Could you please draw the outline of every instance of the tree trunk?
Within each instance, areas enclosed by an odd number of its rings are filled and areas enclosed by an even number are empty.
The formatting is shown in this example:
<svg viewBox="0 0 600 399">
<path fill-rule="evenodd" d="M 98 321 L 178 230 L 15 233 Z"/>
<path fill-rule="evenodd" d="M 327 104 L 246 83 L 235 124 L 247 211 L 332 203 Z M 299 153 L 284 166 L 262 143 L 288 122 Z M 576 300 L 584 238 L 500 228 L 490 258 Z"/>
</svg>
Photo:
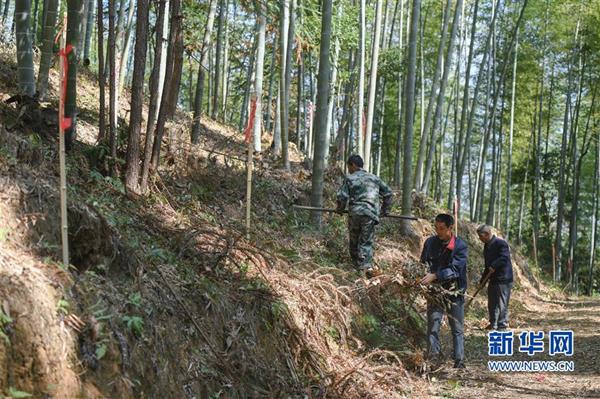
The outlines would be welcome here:
<svg viewBox="0 0 600 399">
<path fill-rule="evenodd" d="M 221 104 L 222 123 L 228 124 L 228 104 L 229 80 L 231 67 L 229 57 L 230 59 L 230 41 L 229 24 L 230 26 L 229 17 L 229 0 L 226 0 L 226 16 L 224 24 L 224 40 L 223 71 L 222 85 Z M 237 9 L 234 2 L 234 13 L 232 21 L 232 25 L 235 25 L 235 21 Z"/>
<path fill-rule="evenodd" d="M 547 117 L 546 126 L 546 135 L 544 157 L 544 163 L 543 167 L 544 175 L 548 170 L 548 145 L 550 141 L 550 135 L 551 119 L 553 107 L 553 102 L 555 83 L 555 63 L 553 62 L 552 64 L 550 82 L 550 87 L 548 99 Z M 548 232 L 550 231 L 548 228 Z"/>
<path fill-rule="evenodd" d="M 178 105 L 179 93 L 181 89 L 181 81 L 183 72 L 184 50 L 183 12 L 181 2 L 181 0 L 178 1 L 176 13 L 172 14 L 172 30 L 175 34 L 173 49 L 173 67 L 172 82 L 170 86 L 171 89 L 169 93 L 167 113 L 167 119 L 173 119 Z"/>
<path fill-rule="evenodd" d="M 470 138 L 473 110 L 468 114 L 470 74 L 474 52 L 474 47 L 476 35 L 476 26 L 479 4 L 479 0 L 475 1 L 471 31 L 469 55 L 467 64 L 462 107 L 460 122 L 458 155 L 457 160 L 457 168 L 456 181 L 457 185 L 456 194 L 459 204 L 459 217 L 460 215 L 460 209 L 462 185 L 464 172 L 467 156 L 466 157 L 467 150 L 470 146 Z M 484 55 L 481 65 L 485 65 L 486 60 L 491 37 L 496 18 L 499 1 L 493 4 L 491 21 L 483 53 Z M 479 71 L 473 101 L 473 109 L 476 102 L 481 84 L 481 79 L 484 68 L 479 67 Z M 469 126 L 466 130 L 465 136 L 465 124 L 469 114 Z"/>
<path fill-rule="evenodd" d="M 546 67 L 547 36 L 548 18 L 548 8 L 546 6 L 544 36 L 544 47 L 542 51 L 542 69 L 540 79 L 541 90 L 540 90 L 538 111 L 539 111 L 536 153 L 535 164 L 534 193 L 533 191 L 533 217 L 532 226 L 536 244 L 539 240 L 540 197 L 541 160 L 541 147 L 543 106 L 544 90 Z"/>
<path fill-rule="evenodd" d="M 39 4 L 39 0 L 34 0 L 34 4 L 33 19 L 31 27 L 32 46 L 36 45 L 37 38 L 38 18 Z"/>
<path fill-rule="evenodd" d="M 600 138 L 597 136 L 595 139 L 595 151 L 596 149 L 593 188 L 593 208 L 592 215 L 590 251 L 589 272 L 588 278 L 587 295 L 591 296 L 593 292 L 594 270 L 596 251 L 596 238 L 598 233 L 597 224 L 598 219 L 599 199 L 600 157 L 600 147 L 599 142 Z"/>
<path fill-rule="evenodd" d="M 109 0 L 109 29 L 108 36 L 107 61 L 108 65 L 107 69 L 109 74 L 114 74 L 114 77 L 109 76 L 109 108 L 114 110 L 114 112 L 109 112 L 109 126 L 113 126 L 113 132 L 118 128 L 119 108 L 119 94 L 117 90 L 119 81 L 119 75 L 117 75 L 120 62 L 118 56 L 120 56 L 119 45 L 122 34 L 125 17 L 125 0 L 120 0 L 119 13 L 117 18 L 116 0 Z M 113 16 L 112 29 L 110 29 L 110 4 L 113 3 Z M 116 161 L 116 138 L 114 144 L 114 154 L 112 154 L 112 145 L 111 148 L 111 156 L 114 156 L 113 161 Z M 113 38 L 111 43 L 111 33 Z M 115 94 L 110 94 L 112 90 Z M 110 65 L 114 62 L 114 66 Z"/>
<path fill-rule="evenodd" d="M 377 151 L 376 166 L 375 171 L 376 169 L 376 175 L 380 176 L 381 174 L 382 155 L 382 151 L 384 136 L 384 128 L 385 106 L 385 102 L 382 102 L 380 112 L 379 110 L 380 116 L 379 114 L 380 119 L 378 129 Z"/>
<path fill-rule="evenodd" d="M 275 153 L 278 154 L 283 153 L 283 141 L 284 117 L 283 115 L 285 108 L 284 100 L 286 63 L 289 25 L 289 14 L 290 0 L 281 0 L 280 5 L 279 44 L 279 58 L 280 62 L 279 77 L 279 89 L 277 114 L 279 127 L 277 140 L 275 142 Z M 277 148 L 277 144 L 279 144 L 279 148 Z"/>
<path fill-rule="evenodd" d="M 293 37 L 293 26 L 294 0 L 283 0 L 280 7 L 281 11 L 281 19 L 282 17 L 280 32 L 281 49 L 280 94 L 280 118 L 282 150 L 283 166 L 287 171 L 290 167 L 289 160 L 289 150 L 288 146 L 289 138 L 289 126 L 288 124 L 289 110 L 288 104 L 289 100 L 289 95 L 288 72 L 292 70 L 287 66 L 291 59 L 291 49 L 288 48 L 290 43 L 290 36 Z"/>
<path fill-rule="evenodd" d="M 429 184 L 434 155 L 435 144 L 437 141 L 437 133 L 438 127 L 441 122 L 441 117 L 445 99 L 445 93 L 453 57 L 454 50 L 460 19 L 462 8 L 462 4 L 463 0 L 458 0 L 456 6 L 452 24 L 452 28 L 450 36 L 450 40 L 444 64 L 443 74 L 440 85 L 439 93 L 437 97 L 435 112 L 435 116 L 433 122 L 433 126 L 431 134 L 431 144 L 427 160 L 427 163 L 421 189 L 421 192 L 427 192 Z M 423 134 L 428 134 L 428 127 L 426 127 Z M 431 96 L 430 102 L 434 99 Z"/>
<path fill-rule="evenodd" d="M 148 189 L 148 179 L 151 157 L 151 153 L 153 146 L 155 121 L 156 117 L 156 112 L 160 98 L 158 89 L 161 71 L 161 61 L 163 54 L 163 46 L 162 39 L 165 26 L 166 2 L 159 0 L 155 30 L 156 41 L 154 55 L 153 66 L 149 84 L 150 100 L 148 108 L 148 118 L 146 126 L 146 134 L 144 148 L 144 158 L 142 168 L 142 175 L 140 185 L 140 191 L 145 194 Z"/>
<path fill-rule="evenodd" d="M 68 67 L 67 86 L 65 104 L 65 118 L 71 118 L 71 124 L 69 128 L 65 130 L 65 142 L 67 150 L 71 148 L 76 136 L 77 110 L 77 104 L 76 100 L 77 90 L 77 72 L 78 56 L 80 49 L 78 46 L 79 42 L 79 29 L 83 11 L 83 0 L 68 0 L 66 46 L 73 45 L 73 49 L 68 56 Z"/>
<path fill-rule="evenodd" d="M 498 199 L 497 195 L 499 192 L 498 187 L 498 183 L 500 180 L 501 168 L 500 170 L 501 162 L 502 138 L 502 118 L 504 111 L 505 102 L 504 97 L 504 89 L 501 94 L 503 99 L 500 111 L 500 125 L 498 129 L 496 129 L 497 118 L 494 117 L 493 129 L 492 129 L 494 137 L 493 151 L 492 160 L 493 160 L 492 167 L 491 189 L 487 215 L 486 216 L 486 224 L 499 227 L 495 222 L 496 203 Z"/>
<path fill-rule="evenodd" d="M 41 101 L 45 99 L 47 91 L 50 66 L 52 62 L 53 54 L 53 49 L 55 34 L 55 29 L 59 0 L 47 0 L 45 4 L 45 13 L 42 47 L 42 51 L 38 76 L 38 95 Z"/>
<path fill-rule="evenodd" d="M 84 41 L 86 35 L 87 23 L 88 15 L 90 6 L 90 2 L 93 2 L 93 0 L 82 0 L 82 12 L 80 16 L 80 20 L 78 28 L 79 32 L 79 39 L 76 46 L 78 50 L 77 61 L 80 62 L 81 60 L 81 56 L 83 55 Z"/>
<path fill-rule="evenodd" d="M 509 128 L 509 149 L 507 167 L 506 190 L 505 223 L 504 231 L 505 233 L 505 238 L 508 240 L 510 236 L 510 213 L 512 173 L 512 161 L 513 145 L 514 123 L 515 108 L 516 88 L 517 67 L 518 55 L 518 29 L 517 32 L 514 54 L 512 83 L 511 98 L 510 127 Z"/>
<path fill-rule="evenodd" d="M 328 133 L 326 130 L 328 101 L 330 86 L 330 58 L 329 54 L 331 38 L 332 24 L 332 0 L 323 0 L 321 12 L 322 12 L 321 35 L 319 69 L 317 88 L 317 102 L 315 122 L 315 147 L 313 165 L 311 200 L 311 206 L 321 207 L 323 204 L 323 195 L 325 167 L 325 158 L 327 150 L 326 143 L 326 136 Z M 321 224 L 321 213 L 315 212 L 315 222 L 320 228 Z"/>
<path fill-rule="evenodd" d="M 462 59 L 468 59 L 465 49 L 466 35 L 465 6 L 463 1 L 462 6 L 461 15 L 460 34 L 458 54 L 459 59 L 456 62 L 455 95 L 453 126 L 453 141 L 451 162 L 450 173 L 450 177 L 448 187 L 447 208 L 451 209 L 455 206 L 459 207 L 460 203 L 455 203 L 458 199 L 455 192 L 456 182 L 456 177 L 458 166 L 458 156 L 460 151 L 459 144 L 459 119 L 460 93 L 461 89 L 460 84 Z"/>
<path fill-rule="evenodd" d="M 383 7 L 382 0 L 376 0 L 376 7 L 375 30 L 372 46 L 371 64 L 368 105 L 366 133 L 364 147 L 364 166 L 367 171 L 371 171 L 371 151 L 373 124 L 375 113 L 375 109 L 377 86 L 378 62 L 381 31 L 382 9 Z"/>
<path fill-rule="evenodd" d="M 270 67 L 269 78 L 268 95 L 267 106 L 265 112 L 265 132 L 271 132 L 272 124 L 272 111 L 273 99 L 276 71 L 276 55 L 278 47 L 276 46 L 277 40 L 277 34 L 273 38 L 273 43 L 271 55 Z M 278 98 L 278 94 L 276 94 L 276 101 Z"/>
<path fill-rule="evenodd" d="M 116 0 L 109 0 L 109 20 L 108 43 L 109 80 L 109 143 L 111 155 L 111 170 L 113 174 L 116 172 L 117 142 L 116 122 L 117 120 L 116 97 L 116 78 L 115 74 L 116 64 L 116 58 L 115 60 L 116 50 L 115 23 L 116 12 L 115 5 Z"/>
<path fill-rule="evenodd" d="M 489 141 L 490 129 L 488 129 L 487 121 L 489 118 L 489 104 L 491 80 L 491 76 L 490 69 L 491 69 L 489 57 L 484 54 L 484 59 L 488 61 L 486 68 L 486 97 L 484 102 L 485 110 L 484 118 L 483 122 L 484 130 L 480 146 L 475 183 L 473 201 L 470 206 L 471 215 L 471 221 L 475 222 L 479 221 L 479 210 L 480 198 L 483 194 L 483 181 L 485 178 L 485 162 L 487 154 L 487 149 Z M 474 101 L 473 106 L 475 108 L 476 103 Z M 471 114 L 475 113 L 473 108 Z"/>
<path fill-rule="evenodd" d="M 522 231 L 523 221 L 524 209 L 526 189 L 527 185 L 527 181 L 529 170 L 529 166 L 531 155 L 528 148 L 528 158 L 526 164 L 524 180 L 523 179 L 521 197 L 519 209 L 518 230 L 518 235 L 517 233 L 518 240 L 518 244 L 521 245 L 522 241 Z"/>
<path fill-rule="evenodd" d="M 157 104 L 154 115 L 154 120 L 157 120 L 159 112 L 159 105 L 161 104 L 163 96 L 163 90 L 165 86 L 165 81 L 167 66 L 167 60 L 168 56 L 167 51 L 169 39 L 170 25 L 170 4 L 172 0 L 157 0 L 165 3 L 162 25 L 162 38 L 157 38 L 157 42 L 160 42 L 162 47 L 159 72 L 158 77 Z"/>
<path fill-rule="evenodd" d="M 337 142 L 337 159 L 343 166 L 347 147 L 349 146 L 350 126 L 352 115 L 351 105 L 352 95 L 354 91 L 356 58 L 352 50 L 350 50 L 348 62 L 350 75 L 348 81 L 346 82 L 345 89 L 342 119 L 340 126 L 340 132 Z"/>
<path fill-rule="evenodd" d="M 447 209 L 452 209 L 455 200 L 454 193 L 456 169 L 457 169 L 458 147 L 459 134 L 458 125 L 458 113 L 460 93 L 460 62 L 457 63 L 456 84 L 455 98 L 454 111 L 454 122 L 452 156 L 451 164 L 450 179 L 448 187 Z"/>
<path fill-rule="evenodd" d="M 187 96 L 188 104 L 187 108 L 188 112 L 193 112 L 194 100 L 195 93 L 194 88 L 193 82 L 195 74 L 194 64 L 193 59 L 191 52 L 187 52 L 188 60 L 187 89 L 188 91 Z"/>
<path fill-rule="evenodd" d="M 212 99 L 213 85 L 214 57 L 213 50 L 214 50 L 212 46 L 210 46 L 207 51 L 208 63 L 207 61 L 206 75 L 208 76 L 206 96 L 206 115 L 209 116 L 211 115 Z"/>
<path fill-rule="evenodd" d="M 257 15 L 258 28 L 257 33 L 258 36 L 257 43 L 256 72 L 255 77 L 255 88 L 256 110 L 253 133 L 254 143 L 254 151 L 261 152 L 262 114 L 263 79 L 265 47 L 266 23 L 266 6 L 262 0 L 257 0 L 255 4 Z"/>
<path fill-rule="evenodd" d="M 124 35 L 123 39 L 123 43 L 121 51 L 119 68 L 118 79 L 118 91 L 117 98 L 121 97 L 122 90 L 125 83 L 125 75 L 126 66 L 128 63 L 130 51 L 131 35 L 132 30 L 133 26 L 133 17 L 135 8 L 133 2 L 134 1 L 130 1 L 128 13 L 127 26 Z"/>
<path fill-rule="evenodd" d="M 31 14 L 31 0 L 20 0 L 15 3 L 14 18 L 16 22 L 17 57 L 19 84 L 19 90 L 21 94 L 32 97 L 35 93 L 35 81 L 33 59 L 33 54 L 31 38 L 31 22 L 30 18 Z"/>
<path fill-rule="evenodd" d="M 222 66 L 223 40 L 224 42 L 223 34 L 227 9 L 227 0 L 220 0 L 220 8 L 217 32 L 216 54 L 214 83 L 212 112 L 211 117 L 214 121 L 218 118 L 219 110 L 219 95 L 221 84 L 222 72 L 221 74 Z M 260 50 L 260 44 L 259 46 L 259 52 Z M 264 51 L 264 45 L 263 47 L 263 53 Z"/>
<path fill-rule="evenodd" d="M 126 164 L 125 185 L 127 190 L 135 193 L 139 192 L 138 180 L 140 167 L 140 158 L 139 149 L 141 125 L 143 120 L 143 115 L 142 115 L 144 99 L 144 76 L 146 61 L 149 9 L 148 0 L 137 0 L 136 29 L 136 37 L 134 61 L 135 65 L 131 95 L 131 106 L 128 143 L 126 159 Z"/>
<path fill-rule="evenodd" d="M 206 28 L 204 34 L 199 63 L 194 106 L 194 116 L 191 135 L 191 142 L 194 144 L 198 144 L 200 137 L 201 117 L 205 75 L 206 63 L 206 59 L 210 45 L 212 31 L 216 10 L 217 0 L 210 0 L 209 11 Z"/>
<path fill-rule="evenodd" d="M 3 14 L 2 17 L 2 21 L 3 25 L 6 24 L 9 12 L 10 0 L 6 0 L 4 4 Z"/>
<path fill-rule="evenodd" d="M 581 186 L 581 172 L 584 158 L 589 149 L 590 143 L 588 139 L 590 121 L 594 108 L 596 97 L 596 87 L 593 88 L 592 100 L 584 132 L 581 151 L 580 155 L 577 154 L 577 128 L 573 129 L 572 147 L 573 161 L 576 162 L 573 179 L 573 197 L 571 211 L 571 218 L 569 232 L 570 236 L 569 245 L 569 264 L 572 265 L 572 277 L 573 285 L 576 295 L 579 295 L 579 268 L 575 258 L 575 254 L 577 243 L 577 223 L 579 207 L 579 198 Z M 582 66 L 580 61 L 580 82 L 579 99 L 577 105 L 575 120 L 579 120 L 579 116 L 583 85 L 583 77 L 585 73 L 585 64 Z"/>
<path fill-rule="evenodd" d="M 416 89 L 420 104 L 419 110 L 420 118 L 420 137 L 424 136 L 424 130 L 425 116 L 423 110 L 425 110 L 425 71 L 424 36 L 424 28 L 427 22 L 427 18 L 429 15 L 429 7 L 427 7 L 424 14 L 421 9 L 420 20 L 419 37 L 418 41 L 420 57 L 418 56 L 417 64 L 420 72 L 417 88 L 420 86 L 420 90 Z M 413 184 L 413 188 L 416 188 L 417 184 Z M 421 8 L 423 8 L 423 3 L 421 3 Z"/>
<path fill-rule="evenodd" d="M 502 230 L 502 205 L 502 175 L 503 171 L 502 168 L 503 164 L 504 148 L 504 139 L 503 118 L 504 112 L 505 100 L 503 97 L 503 102 L 501 108 L 500 122 L 500 127 L 498 131 L 499 139 L 499 144 L 497 160 L 497 168 L 496 191 L 494 205 L 495 212 L 493 225 L 497 227 L 500 230 Z"/>
<path fill-rule="evenodd" d="M 561 153 L 559 171 L 559 177 L 558 194 L 556 238 L 555 243 L 556 255 L 556 269 L 555 282 L 562 280 L 562 258 L 561 254 L 562 250 L 562 234 L 564 214 L 564 207 L 566 186 L 565 177 L 566 155 L 569 141 L 568 136 L 569 116 L 571 104 L 570 93 L 570 88 L 568 88 L 565 98 L 565 109 L 563 125 L 563 130 L 561 148 Z"/>
<path fill-rule="evenodd" d="M 403 96 L 404 90 L 403 77 L 401 72 L 398 72 L 398 102 L 397 100 L 398 108 L 398 129 L 396 139 L 395 157 L 394 166 L 394 174 L 393 185 L 396 187 L 400 187 L 401 181 L 400 174 L 401 176 L 401 165 L 402 143 L 402 107 Z M 400 0 L 400 8 L 399 47 L 401 54 L 401 64 L 404 65 L 404 60 L 403 37 L 404 31 L 403 27 L 404 17 L 404 0 Z"/>
<path fill-rule="evenodd" d="M 94 17 L 96 10 L 96 4 L 95 0 L 90 0 L 90 2 L 87 17 L 86 26 L 83 55 L 84 65 L 89 66 L 90 64 L 90 53 L 92 33 L 93 29 Z"/>
<path fill-rule="evenodd" d="M 276 156 L 281 156 L 281 120 L 280 113 L 281 115 L 280 88 L 280 83 L 279 78 L 276 82 L 277 88 L 276 86 L 277 94 L 275 101 L 274 119 L 273 134 L 273 151 Z"/>
<path fill-rule="evenodd" d="M 468 129 L 466 138 L 464 128 L 468 113 L 469 97 L 469 89 L 471 77 L 471 69 L 474 56 L 474 48 L 476 36 L 477 19 L 479 6 L 479 0 L 475 0 L 472 23 L 471 24 L 471 32 L 468 58 L 465 75 L 465 82 L 463 90 L 463 94 L 459 132 L 456 177 L 456 196 L 458 203 L 458 216 L 460 217 L 462 190 L 462 185 L 464 174 L 464 170 L 467 157 L 467 150 L 470 146 L 470 132 Z M 484 59 L 481 65 L 485 65 L 485 57 L 487 57 L 487 49 L 491 34 L 492 29 L 490 27 L 484 53 Z M 479 83 L 483 68 L 480 67 L 477 85 L 476 84 L 475 94 L 478 94 L 480 84 Z M 494 11 L 491 23 L 495 23 L 495 18 L 496 14 Z M 496 5 L 493 9 L 495 11 L 499 2 L 497 0 Z"/>
<path fill-rule="evenodd" d="M 42 0 L 42 8 L 37 12 L 42 14 L 40 18 L 38 14 L 37 22 L 33 29 L 33 33 L 35 37 L 35 42 L 37 46 L 41 49 L 43 45 L 43 38 L 45 22 L 46 17 L 47 5 L 48 0 Z M 2 6 L 2 0 L 0 0 L 0 9 Z M 0 29 L 0 35 L 2 33 Z M 0 19 L 1 21 L 1 16 Z"/>
<path fill-rule="evenodd" d="M 437 103 L 438 97 L 437 92 L 439 87 L 440 79 L 444 57 L 444 50 L 446 45 L 446 41 L 452 4 L 452 0 L 447 0 L 443 16 L 442 29 L 441 36 L 438 48 L 437 59 L 426 113 L 424 122 L 423 133 L 420 139 L 418 159 L 416 165 L 415 186 L 420 192 L 422 189 L 424 167 L 427 145 L 427 140 L 433 114 L 433 104 Z M 451 51 L 448 51 L 449 58 L 452 56 Z M 456 10 L 459 10 L 458 4 Z"/>
<path fill-rule="evenodd" d="M 181 0 L 172 0 L 170 4 L 171 25 L 169 37 L 169 45 L 168 47 L 164 86 L 163 91 L 164 94 L 161 100 L 160 109 L 156 127 L 151 160 L 151 166 L 154 171 L 157 170 L 160 158 L 160 153 L 166 121 L 172 116 L 176 106 L 179 89 L 179 79 L 177 75 L 181 76 L 182 54 L 183 49 L 182 42 L 182 31 L 180 10 L 181 6 Z"/>
<path fill-rule="evenodd" d="M 105 66 L 104 53 L 104 17 L 103 0 L 98 0 L 97 13 L 97 36 L 98 70 L 99 92 L 99 129 L 97 141 L 100 143 L 105 140 L 106 118 L 105 93 L 104 64 Z"/>
<path fill-rule="evenodd" d="M 302 131 L 303 133 L 302 124 L 302 111 L 304 104 L 304 69 L 302 55 L 302 51 L 300 48 L 300 57 L 297 68 L 298 72 L 297 85 L 297 101 L 296 124 L 296 130 L 297 142 L 296 140 L 297 149 L 300 150 L 301 148 Z"/>
<path fill-rule="evenodd" d="M 357 121 L 356 125 L 357 133 L 357 141 L 358 155 L 364 158 L 364 94 L 365 63 L 366 43 L 366 4 L 365 0 L 360 0 L 359 27 L 359 71 L 358 94 Z"/>
<path fill-rule="evenodd" d="M 413 0 L 409 44 L 408 66 L 406 79 L 405 114 L 405 124 L 404 147 L 402 200 L 402 213 L 409 216 L 412 212 L 412 151 L 414 115 L 415 82 L 416 72 L 416 48 L 419 25 L 421 0 Z M 409 222 L 402 222 L 402 228 L 406 234 L 409 228 Z"/>
<path fill-rule="evenodd" d="M 241 111 L 240 110 L 239 130 L 243 131 L 245 126 L 246 120 L 250 95 L 250 90 L 253 79 L 253 74 L 255 61 L 257 41 L 255 37 L 253 37 L 253 41 L 252 50 L 249 56 L 249 62 L 247 68 L 245 89 L 244 90 L 244 94 Z M 255 32 L 258 28 L 258 26 L 255 26 Z"/>
<path fill-rule="evenodd" d="M 340 98 L 340 96 L 335 94 L 335 87 L 337 83 L 340 46 L 339 39 L 336 37 L 335 50 L 333 57 L 332 70 L 330 84 L 333 93 L 329 96 L 328 105 L 327 121 L 326 125 L 327 137 L 326 145 L 327 149 L 325 159 L 325 170 L 329 164 L 329 158 L 332 138 L 334 133 L 334 117 L 333 113 L 334 105 L 334 100 Z M 341 17 L 343 8 L 341 4 L 338 7 L 338 18 Z"/>
</svg>

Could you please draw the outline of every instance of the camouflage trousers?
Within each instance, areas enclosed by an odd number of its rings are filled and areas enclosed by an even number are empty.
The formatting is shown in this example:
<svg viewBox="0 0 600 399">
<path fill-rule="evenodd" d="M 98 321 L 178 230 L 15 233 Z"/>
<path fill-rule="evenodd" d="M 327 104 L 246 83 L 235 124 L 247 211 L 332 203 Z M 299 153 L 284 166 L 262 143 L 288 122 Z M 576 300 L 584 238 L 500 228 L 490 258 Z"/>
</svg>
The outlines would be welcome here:
<svg viewBox="0 0 600 399">
<path fill-rule="evenodd" d="M 372 267 L 374 247 L 374 234 L 376 222 L 371 217 L 360 215 L 351 215 L 348 219 L 349 241 L 349 251 L 354 267 L 358 270 L 364 270 Z"/>
</svg>

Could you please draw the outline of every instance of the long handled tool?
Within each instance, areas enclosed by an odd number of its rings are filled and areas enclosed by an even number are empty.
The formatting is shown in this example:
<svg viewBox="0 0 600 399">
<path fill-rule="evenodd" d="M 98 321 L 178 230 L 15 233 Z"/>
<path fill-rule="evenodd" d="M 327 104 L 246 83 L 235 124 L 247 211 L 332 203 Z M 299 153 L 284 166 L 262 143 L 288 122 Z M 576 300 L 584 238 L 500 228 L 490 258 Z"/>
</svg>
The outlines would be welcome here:
<svg viewBox="0 0 600 399">
<path fill-rule="evenodd" d="M 328 212 L 337 213 L 341 211 L 336 210 L 338 209 L 330 208 L 324 208 L 307 206 L 297 205 L 293 205 L 294 208 L 297 209 L 313 211 Z M 396 215 L 382 215 L 385 217 L 408 220 L 418 220 L 418 218 L 412 216 Z M 348 211 L 344 210 L 340 213 L 348 213 Z"/>
<path fill-rule="evenodd" d="M 467 309 L 470 305 L 474 299 L 483 288 L 486 284 L 490 278 L 492 273 L 494 272 L 494 268 L 490 268 L 484 277 L 484 278 L 482 282 L 476 291 L 466 304 L 465 309 Z"/>
</svg>

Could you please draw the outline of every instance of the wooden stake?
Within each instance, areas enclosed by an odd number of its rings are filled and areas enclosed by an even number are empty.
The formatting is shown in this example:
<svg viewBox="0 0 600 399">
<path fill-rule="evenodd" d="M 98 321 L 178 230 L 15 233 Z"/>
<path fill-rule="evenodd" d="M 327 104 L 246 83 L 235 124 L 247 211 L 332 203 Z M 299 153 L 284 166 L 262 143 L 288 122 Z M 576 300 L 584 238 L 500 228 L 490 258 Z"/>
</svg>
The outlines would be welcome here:
<svg viewBox="0 0 600 399">
<path fill-rule="evenodd" d="M 65 88 L 62 82 L 67 79 L 62 58 L 59 61 L 61 82 L 60 86 L 59 111 L 59 158 L 60 180 L 60 189 L 61 229 L 63 266 L 68 269 L 69 263 L 68 229 L 67 210 L 67 195 L 66 172 L 66 162 L 65 143 L 64 128 L 62 124 L 62 120 L 64 116 L 64 108 Z M 63 30 L 61 37 L 61 48 L 64 50 L 66 46 L 66 29 L 67 17 L 65 13 L 64 19 Z"/>
<path fill-rule="evenodd" d="M 250 237 L 251 213 L 251 206 L 252 184 L 253 162 L 253 141 L 249 140 L 247 144 L 248 148 L 247 159 L 247 176 L 246 199 L 246 237 L 249 241 Z"/>
<path fill-rule="evenodd" d="M 458 199 L 456 195 L 455 194 L 454 205 L 454 211 L 455 229 L 455 236 L 458 236 Z"/>
<path fill-rule="evenodd" d="M 536 238 L 535 231 L 532 231 L 533 252 L 535 264 L 537 268 L 538 266 L 538 262 L 537 247 L 537 243 Z"/>
<path fill-rule="evenodd" d="M 554 243 L 552 246 L 552 265 L 553 277 L 553 281 L 556 282 L 556 249 Z"/>
</svg>

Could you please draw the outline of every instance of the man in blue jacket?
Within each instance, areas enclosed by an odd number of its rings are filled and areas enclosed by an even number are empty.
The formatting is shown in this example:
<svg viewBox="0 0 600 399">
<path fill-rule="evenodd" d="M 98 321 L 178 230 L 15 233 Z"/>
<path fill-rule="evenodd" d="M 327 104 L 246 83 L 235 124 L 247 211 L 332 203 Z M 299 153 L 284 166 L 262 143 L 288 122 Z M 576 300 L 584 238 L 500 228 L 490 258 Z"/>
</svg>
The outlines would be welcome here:
<svg viewBox="0 0 600 399">
<path fill-rule="evenodd" d="M 464 368 L 464 296 L 467 286 L 467 269 L 468 247 L 464 241 L 453 234 L 454 218 L 448 214 L 439 214 L 435 220 L 436 235 L 429 237 L 425 242 L 421 256 L 421 262 L 427 264 L 430 271 L 422 278 L 421 283 L 427 285 L 439 285 L 444 290 L 442 301 L 427 299 L 427 317 L 428 321 L 427 332 L 428 359 L 433 362 L 439 362 L 441 358 L 441 348 L 439 333 L 444 312 L 448 313 L 448 321 L 453 335 L 453 359 L 455 368 Z"/>
<path fill-rule="evenodd" d="M 480 282 L 480 286 L 486 283 L 485 278 L 489 274 L 488 298 L 489 324 L 487 329 L 494 330 L 504 330 L 508 328 L 508 308 L 510 296 L 513 284 L 513 274 L 511 257 L 508 242 L 493 235 L 491 227 L 484 224 L 478 228 L 477 232 L 480 240 L 484 243 L 484 255 L 485 265 Z"/>
</svg>

